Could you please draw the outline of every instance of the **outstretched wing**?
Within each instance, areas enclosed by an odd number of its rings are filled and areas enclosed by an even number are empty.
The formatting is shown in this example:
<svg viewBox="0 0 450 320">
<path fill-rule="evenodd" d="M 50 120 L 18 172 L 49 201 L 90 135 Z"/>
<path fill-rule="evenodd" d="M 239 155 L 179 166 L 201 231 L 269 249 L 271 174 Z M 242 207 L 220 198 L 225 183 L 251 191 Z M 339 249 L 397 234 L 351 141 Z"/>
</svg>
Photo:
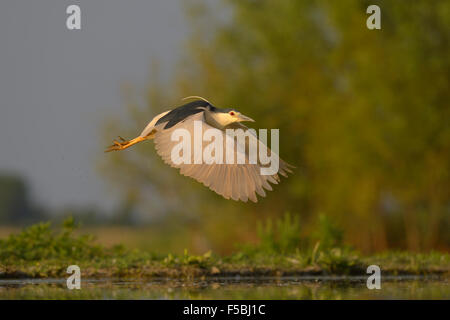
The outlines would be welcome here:
<svg viewBox="0 0 450 320">
<path fill-rule="evenodd" d="M 204 120 L 203 113 L 197 113 L 176 124 L 167 129 L 163 128 L 163 124 L 156 127 L 156 132 L 154 137 L 155 147 L 157 152 L 162 158 L 164 162 L 175 168 L 179 169 L 181 174 L 191 177 L 200 182 L 226 199 L 240 200 L 245 202 L 249 199 L 257 203 L 257 194 L 263 197 L 266 195 L 265 190 L 272 190 L 270 183 L 277 184 L 280 179 L 278 174 L 268 175 L 261 175 L 259 170 L 263 167 L 260 163 L 250 164 L 249 161 L 248 148 L 245 148 L 245 164 L 240 164 L 236 163 L 232 164 L 219 164 L 215 163 L 209 164 L 205 163 L 199 164 L 194 164 L 195 153 L 191 151 L 191 164 L 187 164 L 183 163 L 177 164 L 172 161 L 171 154 L 174 147 L 181 142 L 177 141 L 172 141 L 171 136 L 175 129 L 185 129 L 190 133 L 192 150 L 194 143 L 194 121 L 202 121 L 203 132 L 209 129 L 213 130 L 217 130 L 217 134 L 222 135 L 223 147 L 223 153 L 225 156 L 225 149 L 226 139 L 230 139 L 225 132 L 209 125 Z M 291 167 L 279 158 L 279 173 L 287 177 L 287 172 L 293 172 L 288 168 Z M 212 142 L 206 142 L 202 138 L 203 149 Z M 235 153 L 243 152 L 237 146 L 235 142 Z M 254 135 L 252 139 L 257 139 Z"/>
</svg>

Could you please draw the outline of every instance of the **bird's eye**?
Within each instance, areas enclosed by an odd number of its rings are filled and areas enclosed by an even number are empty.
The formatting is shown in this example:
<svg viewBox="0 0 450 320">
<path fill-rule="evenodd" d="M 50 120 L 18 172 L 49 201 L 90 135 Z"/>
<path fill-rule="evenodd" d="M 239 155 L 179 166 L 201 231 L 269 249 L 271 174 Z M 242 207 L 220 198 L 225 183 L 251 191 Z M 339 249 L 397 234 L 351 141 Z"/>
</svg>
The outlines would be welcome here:
<svg viewBox="0 0 450 320">
<path fill-rule="evenodd" d="M 236 114 L 232 111 L 228 113 L 232 116 L 233 116 Z"/>
</svg>

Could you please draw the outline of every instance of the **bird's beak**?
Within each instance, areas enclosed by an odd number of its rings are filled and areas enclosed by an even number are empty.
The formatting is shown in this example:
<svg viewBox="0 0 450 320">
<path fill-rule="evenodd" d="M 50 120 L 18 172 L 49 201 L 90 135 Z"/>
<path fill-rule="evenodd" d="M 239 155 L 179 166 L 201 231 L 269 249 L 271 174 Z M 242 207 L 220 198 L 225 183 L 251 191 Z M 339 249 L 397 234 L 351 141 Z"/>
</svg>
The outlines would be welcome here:
<svg viewBox="0 0 450 320">
<path fill-rule="evenodd" d="M 255 122 L 256 121 L 251 118 L 241 114 L 239 114 L 238 117 L 238 121 L 240 122 L 247 121 L 251 122 Z"/>
</svg>

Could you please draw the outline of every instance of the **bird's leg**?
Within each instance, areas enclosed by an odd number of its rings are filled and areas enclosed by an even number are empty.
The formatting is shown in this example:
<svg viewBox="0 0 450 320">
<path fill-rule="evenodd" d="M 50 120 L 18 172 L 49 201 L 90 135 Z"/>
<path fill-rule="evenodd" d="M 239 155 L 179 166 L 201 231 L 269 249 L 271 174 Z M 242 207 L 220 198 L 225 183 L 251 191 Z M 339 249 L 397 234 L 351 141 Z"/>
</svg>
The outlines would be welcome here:
<svg viewBox="0 0 450 320">
<path fill-rule="evenodd" d="M 119 136 L 120 142 L 116 140 L 113 140 L 113 145 L 109 146 L 105 151 L 106 152 L 116 151 L 123 150 L 133 145 L 146 140 L 147 139 L 146 137 L 142 137 L 140 136 L 135 138 L 131 140 L 126 140 Z"/>
</svg>

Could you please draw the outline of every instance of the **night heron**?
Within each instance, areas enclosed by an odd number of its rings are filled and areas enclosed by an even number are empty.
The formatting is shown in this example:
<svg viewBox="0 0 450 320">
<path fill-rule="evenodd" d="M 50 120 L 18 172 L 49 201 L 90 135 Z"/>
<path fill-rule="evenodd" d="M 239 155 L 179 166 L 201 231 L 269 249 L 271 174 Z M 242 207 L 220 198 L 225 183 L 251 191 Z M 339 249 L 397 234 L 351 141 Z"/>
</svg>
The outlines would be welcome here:
<svg viewBox="0 0 450 320">
<path fill-rule="evenodd" d="M 267 168 L 268 164 L 262 164 L 259 158 L 255 163 L 250 161 L 250 142 L 255 142 L 260 146 L 261 140 L 254 134 L 254 130 L 244 126 L 241 121 L 255 121 L 234 109 L 221 109 L 214 106 L 208 101 L 201 97 L 193 96 L 184 99 L 193 98 L 197 100 L 160 114 L 153 118 L 138 137 L 128 141 L 119 136 L 121 141 L 114 140 L 112 145 L 105 152 L 122 150 L 143 141 L 153 139 L 157 153 L 169 165 L 180 170 L 181 174 L 192 178 L 200 182 L 226 199 L 257 202 L 256 193 L 262 197 L 266 195 L 265 189 L 271 191 L 272 187 L 269 183 L 276 184 L 280 181 L 279 174 L 286 177 L 292 166 L 282 160 L 264 144 L 263 145 L 271 156 L 276 158 L 278 166 L 275 172 L 268 174 L 261 174 L 262 168 Z M 225 141 L 230 139 L 227 129 L 240 129 L 245 133 L 252 132 L 247 134 L 243 147 L 236 143 L 233 150 L 237 153 L 241 152 L 247 161 L 234 163 L 200 163 L 195 161 L 196 154 L 203 151 L 194 151 L 190 157 L 194 160 L 188 163 L 173 161 L 173 150 L 178 142 L 173 140 L 173 134 L 176 129 L 184 129 L 190 134 L 195 135 L 195 124 L 201 122 L 203 130 L 212 129 L 221 136 L 216 136 L 215 139 L 220 138 L 222 147 L 226 149 Z M 202 141 L 202 147 L 206 147 L 210 142 Z"/>
</svg>

